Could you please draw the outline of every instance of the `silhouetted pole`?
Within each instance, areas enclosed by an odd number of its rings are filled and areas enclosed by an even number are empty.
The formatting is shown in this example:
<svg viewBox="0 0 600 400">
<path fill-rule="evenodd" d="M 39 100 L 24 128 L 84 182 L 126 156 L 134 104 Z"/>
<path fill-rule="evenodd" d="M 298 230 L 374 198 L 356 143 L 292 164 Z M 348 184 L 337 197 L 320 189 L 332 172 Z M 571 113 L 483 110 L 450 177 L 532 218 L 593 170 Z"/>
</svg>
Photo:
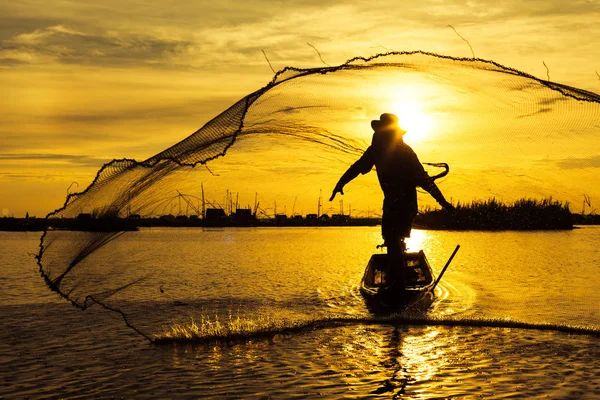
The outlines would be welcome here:
<svg viewBox="0 0 600 400">
<path fill-rule="evenodd" d="M 322 189 L 320 189 L 320 193 L 318 201 L 318 207 L 317 218 L 320 217 L 321 213 L 321 201 L 322 193 Z"/>
<path fill-rule="evenodd" d="M 201 183 L 202 202 L 202 218 L 204 221 L 205 217 L 205 212 L 206 208 L 205 201 L 205 194 L 204 190 L 203 183 Z"/>
<path fill-rule="evenodd" d="M 292 210 L 292 218 L 295 214 L 295 208 L 297 197 L 296 195 L 295 197 Z"/>
<path fill-rule="evenodd" d="M 434 287 L 433 285 L 432 291 L 433 291 L 441 279 L 447 268 L 450 264 L 460 247 L 458 244 L 442 270 L 440 274 L 435 282 Z"/>
<path fill-rule="evenodd" d="M 255 192 L 255 196 L 254 211 L 254 215 L 256 218 L 258 207 L 258 194 L 259 193 Z"/>
<path fill-rule="evenodd" d="M 227 188 L 226 192 L 225 201 L 225 213 L 228 214 L 229 200 L 229 191 Z"/>
</svg>

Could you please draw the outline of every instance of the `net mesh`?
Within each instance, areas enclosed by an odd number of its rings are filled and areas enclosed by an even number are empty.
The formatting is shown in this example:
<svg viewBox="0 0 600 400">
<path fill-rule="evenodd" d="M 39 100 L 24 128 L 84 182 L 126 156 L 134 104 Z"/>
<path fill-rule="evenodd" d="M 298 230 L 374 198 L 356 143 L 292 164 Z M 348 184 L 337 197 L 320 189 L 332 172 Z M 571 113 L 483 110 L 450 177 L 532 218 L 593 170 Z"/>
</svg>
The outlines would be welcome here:
<svg viewBox="0 0 600 400">
<path fill-rule="evenodd" d="M 69 195 L 63 207 L 50 214 L 48 218 L 75 218 L 84 213 L 99 218 L 199 214 L 202 189 L 208 206 L 227 208 L 235 191 L 237 205 L 253 204 L 258 215 L 275 215 L 277 204 L 280 212 L 308 213 L 317 212 L 318 189 L 331 190 L 341 174 L 370 144 L 372 132 L 369 123 L 383 112 L 396 113 L 407 132 L 406 139 L 423 162 L 447 162 L 453 171 L 437 183 L 448 199 L 456 202 L 493 197 L 505 201 L 529 197 L 579 202 L 583 194 L 600 197 L 598 175 L 600 165 L 597 140 L 600 129 L 600 95 L 541 79 L 487 60 L 455 58 L 417 51 L 388 53 L 369 58 L 355 58 L 339 66 L 304 69 L 286 68 L 278 73 L 267 86 L 243 98 L 187 138 L 145 161 L 118 159 L 103 166 L 90 186 L 82 192 Z M 40 269 L 49 287 L 83 309 L 97 302 L 123 313 L 142 331 L 154 332 L 158 323 L 173 319 L 173 303 L 198 307 L 216 307 L 214 301 L 203 305 L 192 273 L 181 267 L 156 275 L 154 266 L 142 262 L 146 248 L 135 249 L 124 233 L 54 230 L 47 230 L 42 237 L 38 256 Z M 380 210 L 382 197 L 374 172 L 358 178 L 348 186 L 345 201 L 352 204 L 353 214 L 366 216 L 369 210 Z M 211 250 L 228 244 L 212 243 L 198 259 L 199 267 L 217 274 L 224 254 Z M 163 303 L 166 287 L 177 296 Z M 230 309 L 240 294 L 224 299 Z M 433 205 L 433 200 L 423 195 L 421 205 Z M 213 285 L 222 285 L 223 275 L 215 276 Z M 339 212 L 336 204 L 324 212 Z M 177 252 L 177 245 L 164 251 Z M 173 254 L 173 264 L 181 260 Z"/>
</svg>

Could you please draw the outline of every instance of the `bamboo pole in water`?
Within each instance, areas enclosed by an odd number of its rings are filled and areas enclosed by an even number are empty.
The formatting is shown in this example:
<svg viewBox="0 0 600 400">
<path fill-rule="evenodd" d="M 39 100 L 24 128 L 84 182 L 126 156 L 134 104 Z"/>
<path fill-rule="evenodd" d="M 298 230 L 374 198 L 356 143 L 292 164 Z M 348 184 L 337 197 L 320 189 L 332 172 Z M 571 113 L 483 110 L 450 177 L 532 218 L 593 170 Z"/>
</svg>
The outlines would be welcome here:
<svg viewBox="0 0 600 400">
<path fill-rule="evenodd" d="M 440 273 L 440 274 L 435 282 L 434 287 L 433 285 L 432 291 L 433 291 L 441 279 L 443 275 L 453 259 L 460 247 L 458 244 L 452 254 L 448 260 L 446 264 Z"/>
</svg>

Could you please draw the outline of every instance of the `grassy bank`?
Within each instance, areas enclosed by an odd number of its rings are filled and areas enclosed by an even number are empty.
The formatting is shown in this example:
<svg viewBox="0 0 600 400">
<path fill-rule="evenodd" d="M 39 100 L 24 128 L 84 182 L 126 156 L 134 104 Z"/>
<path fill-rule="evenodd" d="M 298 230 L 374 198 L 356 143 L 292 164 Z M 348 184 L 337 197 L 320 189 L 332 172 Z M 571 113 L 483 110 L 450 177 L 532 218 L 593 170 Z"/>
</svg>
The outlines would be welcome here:
<svg viewBox="0 0 600 400">
<path fill-rule="evenodd" d="M 449 212 L 441 210 L 426 209 L 415 218 L 415 225 L 429 229 L 478 230 L 540 230 L 573 229 L 573 216 L 570 211 L 567 203 L 549 199 L 540 200 L 523 198 L 512 203 L 503 203 L 494 198 L 486 200 L 475 200 L 469 203 L 457 203 L 455 211 Z"/>
</svg>

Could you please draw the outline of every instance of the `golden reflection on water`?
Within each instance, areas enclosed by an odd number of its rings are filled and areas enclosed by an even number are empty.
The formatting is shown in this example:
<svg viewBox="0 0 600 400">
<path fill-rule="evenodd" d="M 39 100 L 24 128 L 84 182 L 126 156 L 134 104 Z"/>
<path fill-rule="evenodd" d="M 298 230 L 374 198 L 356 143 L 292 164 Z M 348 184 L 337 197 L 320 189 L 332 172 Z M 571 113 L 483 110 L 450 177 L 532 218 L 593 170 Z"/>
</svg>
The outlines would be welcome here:
<svg viewBox="0 0 600 400">
<path fill-rule="evenodd" d="M 430 232 L 418 229 L 413 229 L 411 232 L 411 237 L 406 239 L 405 242 L 407 246 L 407 250 L 412 252 L 414 251 L 425 250 L 423 246 L 426 242 L 430 241 Z M 371 240 L 369 240 L 369 243 L 383 243 L 383 240 L 381 236 L 381 232 L 378 230 L 371 232 Z"/>
<path fill-rule="evenodd" d="M 422 230 L 412 229 L 410 237 L 406 239 L 407 250 L 413 252 L 421 250 L 425 250 L 423 246 L 429 237 L 430 234 L 426 231 Z"/>
<path fill-rule="evenodd" d="M 423 389 L 431 386 L 432 382 L 436 381 L 451 364 L 453 358 L 451 354 L 456 348 L 450 344 L 451 340 L 436 327 L 425 327 L 421 329 L 412 329 L 398 326 L 387 329 L 380 329 L 361 326 L 352 328 L 351 340 L 345 341 L 342 346 L 343 354 L 352 358 L 352 362 L 345 365 L 348 369 L 363 371 L 363 374 L 350 374 L 345 377 L 348 385 L 359 385 L 368 382 L 377 388 L 370 394 L 386 394 L 396 398 L 407 390 L 418 393 Z"/>
<path fill-rule="evenodd" d="M 397 393 L 401 398 L 543 398 L 600 398 L 598 375 L 599 344 L 597 335 L 589 336 L 513 328 L 421 326 L 358 323 L 321 329 L 308 329 L 261 339 L 250 334 L 243 340 L 232 342 L 146 346 L 137 336 L 124 334 L 121 320 L 100 312 L 70 312 L 69 304 L 55 303 L 26 262 L 16 257 L 3 273 L 7 283 L 0 292 L 6 329 L 0 330 L 6 356 L 0 361 L 0 375 L 7 376 L 5 389 L 16 398 L 43 396 L 52 388 L 54 397 L 118 397 L 132 393 L 145 398 L 201 397 L 220 398 L 317 398 L 390 398 Z M 427 311 L 434 319 L 452 311 L 456 317 L 492 322 L 507 315 L 517 322 L 578 324 L 598 330 L 598 228 L 584 228 L 568 232 L 413 232 L 409 247 L 425 250 L 435 272 L 439 272 L 456 243 L 465 244 L 435 292 L 440 301 Z M 264 280 L 261 293 L 268 303 L 218 302 L 222 295 L 234 296 L 245 290 L 244 280 L 231 280 L 237 292 L 225 292 L 222 286 L 211 293 L 210 312 L 205 303 L 172 306 L 186 321 L 204 311 L 214 320 L 218 305 L 225 325 L 230 310 L 251 321 L 259 321 L 267 306 L 275 308 L 269 316 L 278 321 L 285 315 L 295 322 L 308 315 L 318 320 L 327 304 L 333 304 L 336 316 L 348 311 L 359 315 L 364 306 L 357 288 L 363 268 L 381 237 L 379 227 L 334 229 L 291 229 L 209 232 L 216 239 L 193 245 L 187 250 L 203 256 L 222 239 L 216 235 L 239 236 L 236 259 L 253 260 L 251 255 L 260 255 L 246 272 L 252 276 L 252 284 L 266 272 L 274 280 Z M 155 258 L 157 271 L 177 277 L 173 284 L 188 279 L 196 284 L 194 293 L 178 289 L 183 301 L 198 291 L 204 281 L 241 275 L 240 270 L 222 262 L 233 247 L 217 254 L 223 266 L 216 275 L 200 274 L 199 259 L 177 260 L 167 251 L 190 236 L 190 230 L 148 230 L 123 237 L 131 242 L 125 250 L 148 244 L 153 251 L 144 252 L 148 264 Z M 282 243 L 295 243 L 296 248 L 284 262 L 277 262 L 281 256 L 274 236 Z M 32 242 L 23 241 L 20 255 L 37 245 L 37 238 Z M 31 303 L 6 305 L 29 294 Z M 288 296 L 276 297 L 264 290 L 271 287 Z M 150 313 L 151 309 L 143 302 L 138 312 Z M 148 238 L 170 234 L 170 241 Z M 296 264 L 294 257 L 302 250 L 303 258 Z M 169 253 L 169 264 L 159 257 Z M 115 257 L 125 258 L 125 253 L 114 252 Z M 255 292 L 244 291 L 250 301 Z M 165 296 L 174 292 L 169 285 Z M 109 257 L 102 265 L 112 265 Z M 293 282 L 289 287 L 278 283 Z"/>
<path fill-rule="evenodd" d="M 404 334 L 400 345 L 402 356 L 401 362 L 405 370 L 413 382 L 429 382 L 443 370 L 447 363 L 447 359 L 445 347 L 439 345 L 439 330 L 434 327 L 428 327 L 416 334 Z"/>
</svg>

